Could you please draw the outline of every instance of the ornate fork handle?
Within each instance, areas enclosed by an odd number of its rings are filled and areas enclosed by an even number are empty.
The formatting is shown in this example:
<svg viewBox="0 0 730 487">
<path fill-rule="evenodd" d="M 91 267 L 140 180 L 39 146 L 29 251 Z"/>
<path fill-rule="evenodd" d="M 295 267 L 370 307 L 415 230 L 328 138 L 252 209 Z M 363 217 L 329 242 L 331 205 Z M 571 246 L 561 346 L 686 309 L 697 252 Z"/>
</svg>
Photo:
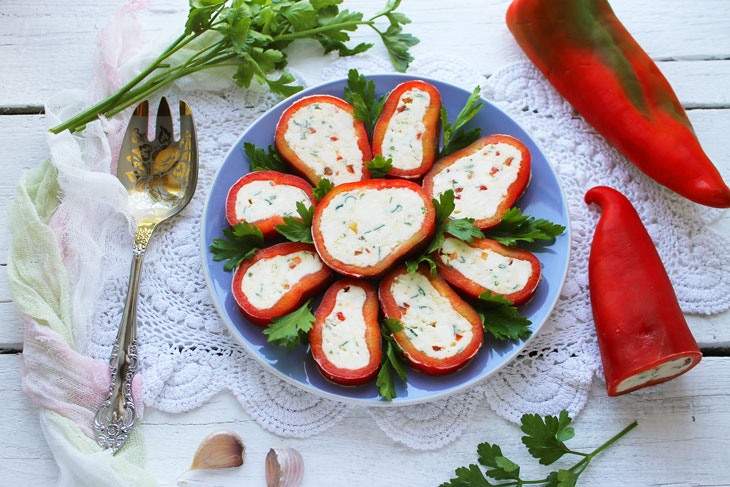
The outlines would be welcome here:
<svg viewBox="0 0 730 487">
<path fill-rule="evenodd" d="M 128 438 L 135 421 L 135 406 L 132 394 L 132 380 L 137 370 L 138 360 L 136 338 L 136 307 L 142 266 L 148 242 L 157 223 L 143 222 L 136 228 L 128 290 L 122 319 L 109 361 L 111 376 L 110 387 L 106 398 L 96 413 L 94 421 L 94 430 L 97 444 L 105 448 L 111 448 L 115 454 Z"/>
</svg>

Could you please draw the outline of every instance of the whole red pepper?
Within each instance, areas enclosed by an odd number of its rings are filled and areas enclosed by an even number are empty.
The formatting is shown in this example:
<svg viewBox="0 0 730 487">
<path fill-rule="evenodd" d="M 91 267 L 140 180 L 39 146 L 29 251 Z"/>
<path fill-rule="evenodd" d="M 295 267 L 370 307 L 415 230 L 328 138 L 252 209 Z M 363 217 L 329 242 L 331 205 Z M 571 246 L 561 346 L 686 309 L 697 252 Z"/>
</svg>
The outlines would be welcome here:
<svg viewBox="0 0 730 487">
<path fill-rule="evenodd" d="M 654 180 L 690 200 L 708 206 L 724 208 L 730 207 L 730 190 L 701 147 L 688 118 L 671 87 L 655 64 L 619 21 L 606 0 L 514 0 L 507 11 L 507 25 L 524 51 L 553 85 L 578 111 L 592 125 L 642 171 Z"/>
<path fill-rule="evenodd" d="M 609 396 L 621 395 L 639 388 L 663 382 L 684 373 L 699 363 L 702 355 L 689 329 L 668 276 L 652 241 L 634 208 L 626 197 L 612 188 L 598 186 L 588 191 L 585 196 L 586 203 L 597 203 L 602 209 L 602 215 L 595 232 L 591 248 L 589 263 L 589 280 L 591 303 Z"/>
</svg>

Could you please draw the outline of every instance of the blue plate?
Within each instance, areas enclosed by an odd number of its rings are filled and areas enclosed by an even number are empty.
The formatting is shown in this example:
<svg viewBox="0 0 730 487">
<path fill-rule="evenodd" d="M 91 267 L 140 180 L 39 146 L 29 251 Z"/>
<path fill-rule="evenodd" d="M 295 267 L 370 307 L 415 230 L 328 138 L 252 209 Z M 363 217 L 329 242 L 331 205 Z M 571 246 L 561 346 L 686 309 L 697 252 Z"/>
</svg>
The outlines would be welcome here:
<svg viewBox="0 0 730 487">
<path fill-rule="evenodd" d="M 248 160 L 242 147 L 245 141 L 263 148 L 273 144 L 275 127 L 283 111 L 297 99 L 314 94 L 326 94 L 342 97 L 346 80 L 337 80 L 313 87 L 285 100 L 267 112 L 247 129 L 230 150 L 215 178 L 204 208 L 201 232 L 201 248 L 204 273 L 214 304 L 231 333 L 258 362 L 275 375 L 296 386 L 326 398 L 368 406 L 405 405 L 440 399 L 463 390 L 494 373 L 507 364 L 524 348 L 528 340 L 500 343 L 487 338 L 479 352 L 466 367 L 455 373 L 441 377 L 430 377 L 409 369 L 407 385 L 397 380 L 397 397 L 391 403 L 381 399 L 374 380 L 364 386 L 344 387 L 328 382 L 319 373 L 308 349 L 302 346 L 292 351 L 267 344 L 261 328 L 248 322 L 239 312 L 231 291 L 232 273 L 223 271 L 223 262 L 214 262 L 208 248 L 214 239 L 222 236 L 222 229 L 228 225 L 225 216 L 225 200 L 229 189 L 237 179 L 248 172 Z M 522 141 L 528 148 L 532 157 L 532 180 L 527 190 L 517 203 L 525 213 L 564 225 L 568 230 L 550 246 L 535 245 L 523 247 L 537 255 L 543 267 L 543 278 L 533 299 L 521 308 L 521 313 L 529 317 L 534 336 L 542 326 L 557 302 L 567 271 L 570 247 L 569 217 L 565 199 L 555 173 L 534 141 L 514 120 L 484 99 L 484 106 L 466 127 L 482 127 L 482 135 L 508 134 Z M 440 91 L 443 103 L 452 119 L 459 113 L 470 93 L 462 88 L 437 80 L 394 74 L 369 76 L 375 81 L 377 95 L 385 94 L 401 83 L 413 79 L 423 79 L 432 84 Z"/>
</svg>

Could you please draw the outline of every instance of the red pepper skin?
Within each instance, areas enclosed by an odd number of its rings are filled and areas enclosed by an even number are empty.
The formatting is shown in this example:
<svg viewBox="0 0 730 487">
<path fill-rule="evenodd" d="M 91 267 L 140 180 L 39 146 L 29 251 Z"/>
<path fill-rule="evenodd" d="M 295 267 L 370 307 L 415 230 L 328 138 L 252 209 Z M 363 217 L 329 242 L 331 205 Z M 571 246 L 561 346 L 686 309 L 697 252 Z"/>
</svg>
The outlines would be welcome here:
<svg viewBox="0 0 730 487">
<path fill-rule="evenodd" d="M 381 361 L 381 336 L 378 318 L 379 313 L 377 295 L 375 289 L 365 281 L 351 278 L 347 278 L 336 282 L 326 292 L 315 314 L 316 320 L 308 334 L 311 351 L 320 372 L 325 378 L 335 383 L 346 386 L 354 386 L 363 384 L 370 381 L 377 375 Z M 365 291 L 366 297 L 362 312 L 366 326 L 365 339 L 370 356 L 370 360 L 366 366 L 356 370 L 339 368 L 329 361 L 322 347 L 322 335 L 327 317 L 331 314 L 336 302 L 337 292 L 348 287 L 359 287 Z"/>
<path fill-rule="evenodd" d="M 317 203 L 312 194 L 312 188 L 310 184 L 301 178 L 291 175 L 285 174 L 275 171 L 259 171 L 249 173 L 239 179 L 230 189 L 226 201 L 226 217 L 228 222 L 231 227 L 242 221 L 237 219 L 235 210 L 237 195 L 242 187 L 254 181 L 271 181 L 276 185 L 283 185 L 294 186 L 304 191 L 309 198 L 313 207 Z M 263 220 L 247 222 L 257 226 L 263 234 L 264 238 L 270 238 L 278 236 L 275 226 L 284 223 L 282 215 L 275 215 Z"/>
<path fill-rule="evenodd" d="M 520 46 L 553 85 L 578 111 L 600 133 L 641 170 L 654 180 L 686 198 L 703 205 L 724 208 L 730 207 L 730 190 L 701 147 L 690 122 L 671 87 L 655 64 L 619 21 L 606 0 L 514 0 L 507 11 L 507 24 Z"/>
<path fill-rule="evenodd" d="M 465 243 L 473 248 L 488 250 L 511 258 L 528 261 L 531 265 L 532 272 L 525 286 L 517 292 L 501 295 L 516 306 L 524 304 L 530 300 L 534 294 L 541 279 L 541 264 L 535 255 L 527 251 L 505 246 L 493 240 L 484 238 L 485 239 L 473 239 L 471 243 Z M 433 255 L 441 264 L 438 268 L 438 274 L 459 291 L 475 299 L 488 290 L 488 289 L 465 276 L 455 268 L 447 265 L 447 260 L 438 249 Z M 499 294 L 493 290 L 492 294 Z"/>
<path fill-rule="evenodd" d="M 432 275 L 427 265 L 423 264 L 418 267 L 417 272 L 426 277 L 439 294 L 448 299 L 454 309 L 472 324 L 472 340 L 460 353 L 444 359 L 433 358 L 415 348 L 404 329 L 392 336 L 403 350 L 406 358 L 413 368 L 427 375 L 438 376 L 449 374 L 461 369 L 474 357 L 481 347 L 483 340 L 483 326 L 480 318 L 476 311 L 462 299 L 458 295 L 446 282 L 437 275 Z M 391 288 L 396 277 L 408 273 L 406 266 L 400 266 L 387 275 L 381 282 L 379 288 L 379 297 L 382 310 L 387 318 L 401 319 L 403 313 L 392 295 Z"/>
<path fill-rule="evenodd" d="M 294 242 L 285 242 L 257 251 L 252 258 L 241 263 L 234 273 L 232 284 L 232 293 L 241 313 L 252 323 L 265 327 L 273 319 L 289 313 L 293 311 L 311 297 L 317 294 L 328 285 L 332 278 L 332 271 L 324 264 L 321 270 L 315 273 L 307 275 L 301 280 L 290 288 L 272 307 L 265 309 L 257 308 L 251 304 L 241 289 L 242 280 L 249 268 L 257 262 L 279 256 L 302 251 L 316 252 L 313 246 L 309 244 Z"/>
<path fill-rule="evenodd" d="M 372 148 L 373 156 L 383 155 L 382 144 L 391 118 L 396 111 L 401 95 L 409 90 L 416 89 L 428 93 L 430 97 L 429 105 L 422 120 L 425 127 L 421 140 L 423 149 L 423 158 L 421 163 L 418 167 L 411 169 L 401 169 L 394 167 L 389 171 L 388 175 L 393 177 L 409 179 L 417 179 L 422 177 L 432 166 L 438 154 L 438 149 L 440 133 L 440 117 L 441 99 L 440 94 L 436 88 L 430 84 L 420 80 L 413 80 L 398 85 L 389 95 L 384 105 L 373 132 Z M 397 160 L 392 162 L 396 164 Z"/>
<path fill-rule="evenodd" d="M 623 380 L 674 359 L 685 358 L 692 360 L 691 368 L 700 362 L 702 355 L 688 327 L 668 276 L 652 241 L 635 210 L 627 198 L 612 188 L 598 186 L 588 191 L 585 196 L 586 203 L 597 203 L 602 209 L 602 215 L 594 234 L 589 261 L 589 281 L 592 309 L 606 378 L 608 395 L 614 396 L 671 379 L 679 374 L 645 383 L 624 391 L 617 391 L 617 387 Z"/>
<path fill-rule="evenodd" d="M 434 185 L 433 180 L 436 175 L 450 166 L 458 160 L 477 152 L 487 145 L 501 143 L 512 145 L 520 150 L 522 159 L 520 169 L 516 179 L 509 187 L 506 195 L 499 205 L 495 214 L 474 220 L 474 225 L 484 230 L 496 226 L 501 220 L 505 212 L 514 205 L 515 201 L 523 194 L 529 183 L 531 176 L 531 158 L 528 148 L 518 140 L 508 135 L 489 135 L 478 140 L 470 145 L 439 160 L 424 177 L 422 185 L 427 194 L 434 198 L 438 197 L 434 193 Z M 477 185 L 488 184 L 488 181 L 475 181 Z"/>
<path fill-rule="evenodd" d="M 302 98 L 294 103 L 284 111 L 277 125 L 275 133 L 275 145 L 282 158 L 300 174 L 315 186 L 322 177 L 327 177 L 327 175 L 318 174 L 299 157 L 286 141 L 285 136 L 291 118 L 298 110 L 308 105 L 319 103 L 331 104 L 354 115 L 354 107 L 341 99 L 330 95 L 315 95 Z M 353 116 L 353 129 L 357 135 L 359 148 L 363 155 L 361 163 L 362 167 L 362 180 L 369 179 L 371 175 L 365 164 L 373 158 L 365 124 Z"/>
<path fill-rule="evenodd" d="M 405 180 L 396 180 L 375 179 L 365 181 L 346 183 L 337 186 L 329 192 L 325 196 L 315 208 L 312 225 L 312 233 L 314 244 L 322 260 L 331 268 L 341 274 L 354 277 L 378 277 L 385 273 L 396 262 L 416 252 L 429 241 L 435 230 L 435 211 L 432 201 L 416 183 Z M 374 266 L 360 266 L 344 263 L 334 257 L 328 252 L 321 230 L 321 225 L 323 224 L 322 213 L 336 195 L 345 192 L 364 189 L 378 189 L 405 188 L 415 192 L 422 198 L 426 209 L 426 213 L 421 227 L 414 231 L 411 237 L 403 242 Z"/>
</svg>

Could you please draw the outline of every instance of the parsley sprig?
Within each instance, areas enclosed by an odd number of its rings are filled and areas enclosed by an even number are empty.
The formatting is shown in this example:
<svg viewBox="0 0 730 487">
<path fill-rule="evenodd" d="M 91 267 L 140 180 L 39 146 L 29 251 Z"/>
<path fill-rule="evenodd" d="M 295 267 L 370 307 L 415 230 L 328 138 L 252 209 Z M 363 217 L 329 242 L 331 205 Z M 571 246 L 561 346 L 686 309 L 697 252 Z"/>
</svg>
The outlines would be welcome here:
<svg viewBox="0 0 730 487">
<path fill-rule="evenodd" d="M 268 154 L 265 149 L 257 147 L 252 143 L 246 142 L 244 144 L 244 151 L 250 162 L 250 172 L 269 170 L 284 173 L 288 172 L 287 168 L 273 146 L 269 145 L 268 148 Z"/>
<path fill-rule="evenodd" d="M 529 326 L 531 322 L 528 318 L 519 315 L 518 308 L 501 295 L 487 291 L 480 295 L 478 300 L 473 306 L 480 316 L 485 332 L 489 333 L 496 339 L 501 341 L 508 340 L 516 340 L 530 336 L 532 332 Z"/>
<path fill-rule="evenodd" d="M 291 216 L 283 217 L 284 223 L 276 226 L 276 231 L 288 239 L 293 242 L 313 243 L 311 228 L 314 211 L 314 207 L 308 207 L 300 202 L 296 202 L 296 208 L 301 220 Z"/>
<path fill-rule="evenodd" d="M 514 207 L 506 211 L 498 225 L 489 231 L 488 237 L 504 245 L 510 246 L 514 246 L 519 242 L 531 243 L 537 240 L 547 240 L 550 244 L 554 242 L 556 237 L 563 234 L 567 227 L 556 224 L 545 219 L 535 219 L 534 217 L 522 214 L 519 208 Z"/>
<path fill-rule="evenodd" d="M 456 219 L 448 220 L 455 208 L 455 195 L 453 189 L 440 194 L 438 200 L 432 199 L 435 210 L 435 233 L 433 238 L 422 255 L 416 258 L 405 261 L 409 273 L 414 273 L 420 264 L 425 262 L 429 265 L 432 274 L 436 274 L 437 264 L 431 254 L 440 248 L 444 241 L 446 232 L 455 237 L 468 243 L 472 242 L 473 238 L 483 238 L 484 236 L 481 230 L 477 227 L 473 225 L 474 219 L 468 218 Z"/>
<path fill-rule="evenodd" d="M 390 158 L 386 159 L 381 155 L 373 157 L 372 161 L 366 162 L 366 166 L 370 173 L 372 179 L 377 179 L 384 178 L 392 168 L 392 159 Z"/>
<path fill-rule="evenodd" d="M 176 80 L 202 70 L 213 68 L 231 68 L 235 73 L 233 77 L 238 86 L 249 87 L 254 79 L 260 84 L 266 84 L 273 93 L 289 96 L 303 89 L 293 84 L 295 77 L 286 71 L 287 59 L 284 50 L 294 41 L 300 39 L 313 39 L 320 43 L 326 52 L 337 51 L 340 56 L 347 56 L 369 50 L 373 44 L 361 43 L 351 48 L 344 44 L 350 40 L 350 34 L 360 26 L 372 28 L 380 37 L 397 71 L 405 71 L 412 58 L 408 48 L 418 43 L 418 39 L 404 32 L 402 26 L 411 22 L 405 15 L 396 11 L 401 0 L 389 0 L 385 8 L 370 18 L 364 18 L 362 13 L 338 9 L 343 0 L 280 0 L 274 1 L 252 0 L 190 0 L 190 9 L 184 32 L 148 66 L 113 95 L 50 130 L 56 134 L 68 129 L 72 132 L 82 130 L 87 123 L 97 120 L 100 114 L 108 118 L 139 102 Z M 203 41 L 201 47 L 179 62 L 173 62 L 171 57 L 196 40 Z M 377 25 L 387 20 L 387 28 Z M 268 77 L 276 72 L 281 73 L 276 77 Z"/>
<path fill-rule="evenodd" d="M 405 382 L 407 381 L 407 376 L 402 355 L 402 350 L 393 337 L 393 334 L 400 332 L 403 328 L 402 324 L 398 319 L 392 318 L 388 318 L 381 322 L 381 334 L 383 338 L 383 343 L 384 349 L 382 355 L 382 363 L 377 377 L 376 384 L 379 389 L 379 393 L 386 401 L 390 401 L 397 396 L 395 386 L 395 375 Z"/>
<path fill-rule="evenodd" d="M 274 318 L 267 328 L 263 330 L 263 333 L 268 336 L 267 342 L 277 346 L 293 349 L 301 343 L 307 343 L 308 339 L 308 333 L 311 329 L 315 320 L 314 316 L 311 312 L 310 301 L 308 301 L 296 310 L 290 313 L 280 317 Z"/>
<path fill-rule="evenodd" d="M 354 107 L 354 117 L 364 123 L 369 134 L 372 134 L 374 126 L 381 112 L 387 98 L 384 94 L 378 98 L 375 97 L 375 84 L 372 80 L 368 80 L 355 69 L 348 70 L 348 77 L 347 86 L 344 87 L 344 99 Z"/>
<path fill-rule="evenodd" d="M 316 186 L 313 190 L 313 195 L 319 202 L 323 199 L 326 194 L 334 188 L 334 184 L 330 180 L 326 178 L 321 178 L 318 182 Z"/>
<path fill-rule="evenodd" d="M 496 444 L 482 443 L 477 446 L 478 463 L 487 468 L 486 475 L 478 465 L 474 464 L 456 469 L 456 477 L 440 485 L 440 487 L 480 487 L 542 485 L 548 487 L 574 487 L 579 477 L 585 470 L 594 457 L 624 436 L 639 424 L 635 421 L 590 453 L 575 451 L 566 446 L 565 442 L 573 438 L 575 431 L 570 425 L 571 419 L 564 409 L 557 417 L 549 415 L 543 418 L 536 414 L 524 414 L 521 419 L 521 429 L 524 434 L 522 441 L 532 456 L 538 459 L 540 464 L 550 465 L 566 454 L 581 456 L 581 460 L 571 467 L 550 472 L 547 477 L 536 480 L 525 480 L 520 477 L 520 466 L 504 456 L 500 447 Z M 487 477 L 502 482 L 496 483 L 490 482 Z"/>
<path fill-rule="evenodd" d="M 467 101 L 459 114 L 453 124 L 448 121 L 448 114 L 444 106 L 441 109 L 440 116 L 443 129 L 443 147 L 438 158 L 442 158 L 467 146 L 479 139 L 481 132 L 481 128 L 474 128 L 470 130 L 461 130 L 482 108 L 484 102 L 479 102 L 480 96 L 480 88 L 478 85 L 468 98 Z"/>
<path fill-rule="evenodd" d="M 224 264 L 224 270 L 229 272 L 233 270 L 245 260 L 252 258 L 256 251 L 264 247 L 264 240 L 262 232 L 254 225 L 252 225 L 247 222 L 235 223 L 233 229 L 227 228 L 223 229 L 223 238 L 216 238 L 210 246 L 210 251 L 214 254 L 213 261 L 227 260 Z"/>
</svg>

